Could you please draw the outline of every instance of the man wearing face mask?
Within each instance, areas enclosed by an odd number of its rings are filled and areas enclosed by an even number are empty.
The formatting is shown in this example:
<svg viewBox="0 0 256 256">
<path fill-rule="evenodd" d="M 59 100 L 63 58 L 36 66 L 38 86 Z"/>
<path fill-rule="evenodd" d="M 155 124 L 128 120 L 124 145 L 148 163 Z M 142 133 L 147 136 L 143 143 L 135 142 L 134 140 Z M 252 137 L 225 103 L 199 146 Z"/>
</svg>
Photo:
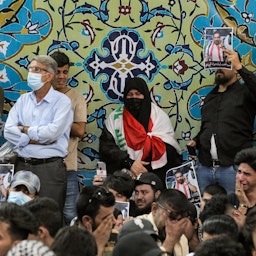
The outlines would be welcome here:
<svg viewBox="0 0 256 256">
<path fill-rule="evenodd" d="M 16 172 L 12 180 L 11 181 L 10 186 L 8 190 L 8 194 L 7 201 L 15 203 L 19 205 L 22 205 L 31 200 L 37 197 L 40 190 L 40 181 L 37 175 L 36 175 L 30 171 L 22 170 L 17 172 Z"/>
<path fill-rule="evenodd" d="M 22 95 L 20 97 L 10 111 L 5 125 L 4 134 L 6 139 L 15 145 L 15 149 L 18 154 L 18 159 L 14 171 L 25 170 L 31 171 L 37 175 L 41 182 L 41 188 L 38 196 L 44 196 L 52 198 L 57 201 L 61 209 L 63 209 L 66 190 L 66 168 L 63 162 L 63 158 L 67 155 L 68 144 L 71 124 L 72 124 L 73 116 L 70 99 L 65 95 L 57 91 L 52 88 L 52 82 L 57 72 L 57 63 L 49 56 L 41 55 L 33 58 L 28 68 L 29 71 L 27 79 L 28 84 L 32 91 Z"/>
<path fill-rule="evenodd" d="M 107 166 L 107 171 L 111 173 L 118 169 L 124 168 L 130 170 L 132 176 L 136 177 L 141 173 L 150 171 L 156 173 L 165 185 L 165 171 L 182 163 L 180 148 L 175 138 L 175 134 L 168 115 L 151 101 L 150 97 L 150 93 L 146 83 L 143 79 L 135 77 L 127 81 L 124 90 L 124 105 L 113 111 L 107 119 L 100 140 L 100 152 L 101 160 L 106 162 Z"/>
</svg>

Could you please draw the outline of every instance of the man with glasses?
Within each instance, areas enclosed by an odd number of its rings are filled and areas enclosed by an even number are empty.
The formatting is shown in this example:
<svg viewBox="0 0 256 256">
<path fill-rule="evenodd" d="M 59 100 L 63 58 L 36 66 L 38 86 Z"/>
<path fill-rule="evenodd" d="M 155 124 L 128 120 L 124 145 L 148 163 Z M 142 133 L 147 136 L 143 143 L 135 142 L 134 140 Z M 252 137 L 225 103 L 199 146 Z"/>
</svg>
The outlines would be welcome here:
<svg viewBox="0 0 256 256">
<path fill-rule="evenodd" d="M 112 228 L 115 223 L 114 211 L 115 199 L 114 195 L 110 192 L 103 186 L 87 186 L 82 189 L 79 195 L 77 202 L 77 222 L 78 226 L 85 228 L 91 232 L 95 237 L 98 249 L 98 255 L 102 255 L 109 240 L 112 230 Z"/>
<path fill-rule="evenodd" d="M 10 111 L 5 126 L 4 134 L 6 139 L 15 145 L 15 149 L 18 154 L 18 159 L 14 171 L 25 170 L 31 171 L 39 177 L 41 185 L 39 196 L 44 196 L 52 198 L 58 203 L 61 209 L 63 209 L 66 191 L 66 168 L 63 162 L 63 158 L 67 155 L 68 144 L 71 124 L 72 124 L 73 116 L 70 99 L 65 95 L 53 89 L 52 82 L 57 72 L 57 64 L 50 56 L 40 55 L 33 58 L 28 68 L 28 73 L 27 82 L 32 91 L 22 95 L 20 97 Z"/>
<path fill-rule="evenodd" d="M 189 252 L 188 241 L 184 234 L 187 223 L 189 221 L 188 216 L 188 201 L 186 197 L 183 193 L 178 190 L 174 189 L 167 189 L 162 191 L 156 201 L 152 203 L 151 213 L 139 216 L 137 217 L 145 219 L 150 221 L 154 227 L 155 232 L 159 235 L 161 242 L 160 246 L 163 247 L 163 250 L 173 254 L 174 256 L 183 255 L 187 255 Z"/>
<path fill-rule="evenodd" d="M 228 60 L 232 65 L 232 69 L 228 69 L 220 68 L 215 70 L 215 85 L 209 94 L 204 98 L 200 104 L 202 106 L 201 111 L 202 118 L 200 131 L 187 145 L 198 149 L 198 160 L 197 179 L 201 193 L 207 185 L 216 183 L 225 188 L 228 194 L 235 192 L 235 181 L 236 171 L 233 164 L 235 155 L 241 150 L 252 146 L 254 122 L 256 113 L 256 77 L 253 72 L 246 69 L 242 64 L 239 54 L 235 51 L 225 49 L 224 52 Z M 240 76 L 244 81 L 242 85 L 239 80 Z"/>
</svg>

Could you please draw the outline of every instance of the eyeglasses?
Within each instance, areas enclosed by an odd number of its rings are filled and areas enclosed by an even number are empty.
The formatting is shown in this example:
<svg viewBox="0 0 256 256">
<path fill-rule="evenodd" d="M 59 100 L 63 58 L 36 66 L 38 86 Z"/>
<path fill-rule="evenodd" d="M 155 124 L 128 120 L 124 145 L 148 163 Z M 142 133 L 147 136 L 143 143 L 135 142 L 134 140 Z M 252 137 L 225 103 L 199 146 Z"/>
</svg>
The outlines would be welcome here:
<svg viewBox="0 0 256 256">
<path fill-rule="evenodd" d="M 94 191 L 94 192 L 91 197 L 90 197 L 88 201 L 89 201 L 89 205 L 94 199 L 96 199 L 100 201 L 107 200 L 105 199 L 111 195 L 113 194 L 109 191 L 108 190 L 106 187 L 102 186 L 100 187 Z"/>
<path fill-rule="evenodd" d="M 31 67 L 28 67 L 28 71 L 30 72 L 39 73 L 42 71 L 49 72 L 48 70 L 35 66 Z"/>
<path fill-rule="evenodd" d="M 188 212 L 180 212 L 172 211 L 164 207 L 162 204 L 158 203 L 157 204 L 158 206 L 163 209 L 168 213 L 168 216 L 170 220 L 179 220 L 183 218 L 188 217 Z M 181 216 L 181 218 L 178 217 Z"/>
</svg>

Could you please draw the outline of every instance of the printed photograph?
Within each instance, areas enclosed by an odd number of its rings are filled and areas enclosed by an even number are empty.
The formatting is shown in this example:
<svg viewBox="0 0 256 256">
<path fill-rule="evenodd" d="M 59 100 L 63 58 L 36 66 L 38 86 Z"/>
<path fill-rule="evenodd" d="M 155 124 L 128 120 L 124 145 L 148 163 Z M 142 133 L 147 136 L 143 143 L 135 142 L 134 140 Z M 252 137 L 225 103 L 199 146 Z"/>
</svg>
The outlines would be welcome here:
<svg viewBox="0 0 256 256">
<path fill-rule="evenodd" d="M 232 50 L 233 48 L 233 29 L 229 27 L 219 27 L 221 28 L 216 27 L 214 28 L 206 28 L 205 30 L 204 51 L 204 63 L 205 69 L 210 68 L 221 68 L 232 69 L 231 63 L 228 63 L 224 54 L 223 49 L 227 49 Z"/>
<path fill-rule="evenodd" d="M 167 171 L 166 176 L 166 187 L 168 188 L 172 188 L 177 189 L 184 193 L 188 199 L 188 200 L 194 204 L 198 207 L 199 207 L 201 196 L 198 184 L 196 175 L 195 166 L 192 161 L 190 161 L 177 167 L 171 169 Z"/>
<path fill-rule="evenodd" d="M 130 205 L 129 204 L 131 203 L 127 202 L 122 202 L 116 201 L 115 204 L 115 208 L 120 211 L 122 212 L 123 218 L 125 218 L 129 217 L 129 209 Z"/>
<path fill-rule="evenodd" d="M 6 197 L 7 188 L 9 187 L 11 181 L 14 174 L 14 164 L 0 164 L 0 201 L 5 201 Z"/>
</svg>

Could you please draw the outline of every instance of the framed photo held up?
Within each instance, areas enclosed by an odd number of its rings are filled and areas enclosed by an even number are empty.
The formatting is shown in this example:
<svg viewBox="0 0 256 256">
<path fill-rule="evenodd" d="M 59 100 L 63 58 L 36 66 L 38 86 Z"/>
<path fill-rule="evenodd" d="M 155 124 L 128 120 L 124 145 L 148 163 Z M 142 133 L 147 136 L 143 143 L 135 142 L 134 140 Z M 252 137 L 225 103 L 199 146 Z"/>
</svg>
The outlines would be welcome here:
<svg viewBox="0 0 256 256">
<path fill-rule="evenodd" d="M 204 44 L 204 67 L 205 69 L 212 68 L 219 68 L 232 69 L 232 65 L 227 60 L 224 52 L 222 51 L 225 49 L 232 50 L 233 48 L 233 29 L 230 27 L 212 27 L 210 28 L 205 28 L 204 39 L 205 37 Z"/>
<path fill-rule="evenodd" d="M 184 193 L 190 202 L 194 204 L 198 207 L 200 206 L 201 196 L 197 180 L 196 173 L 196 169 L 194 164 L 193 161 L 189 161 L 179 166 L 169 169 L 166 174 L 166 187 L 168 188 L 172 188 L 177 189 Z"/>
</svg>

